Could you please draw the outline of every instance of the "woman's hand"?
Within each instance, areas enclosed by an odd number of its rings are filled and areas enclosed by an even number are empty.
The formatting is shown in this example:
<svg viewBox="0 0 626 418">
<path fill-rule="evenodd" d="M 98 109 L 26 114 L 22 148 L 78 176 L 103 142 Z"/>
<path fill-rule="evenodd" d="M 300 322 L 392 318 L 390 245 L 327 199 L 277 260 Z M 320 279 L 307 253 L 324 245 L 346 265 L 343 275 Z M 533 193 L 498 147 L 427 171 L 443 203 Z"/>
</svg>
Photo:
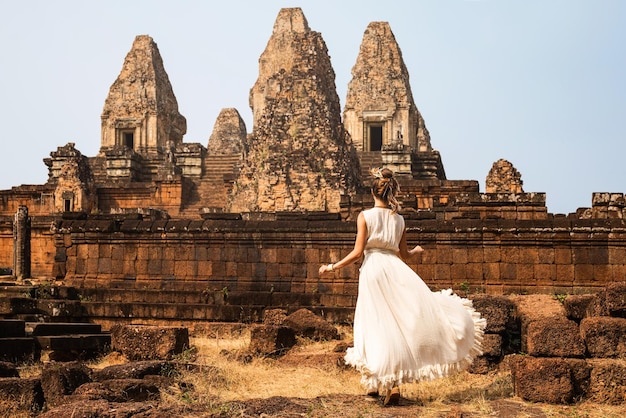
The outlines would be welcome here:
<svg viewBox="0 0 626 418">
<path fill-rule="evenodd" d="M 331 269 L 331 264 L 326 264 L 321 266 L 320 265 L 319 272 L 320 275 L 326 272 L 333 271 L 335 270 L 333 269 Z"/>
</svg>

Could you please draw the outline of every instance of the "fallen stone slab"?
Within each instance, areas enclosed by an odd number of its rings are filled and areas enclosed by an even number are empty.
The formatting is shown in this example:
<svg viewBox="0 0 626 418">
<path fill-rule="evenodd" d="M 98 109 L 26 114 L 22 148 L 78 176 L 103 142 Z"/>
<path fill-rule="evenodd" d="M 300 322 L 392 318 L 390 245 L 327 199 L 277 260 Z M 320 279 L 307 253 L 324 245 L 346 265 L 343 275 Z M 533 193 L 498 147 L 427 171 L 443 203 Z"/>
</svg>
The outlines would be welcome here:
<svg viewBox="0 0 626 418">
<path fill-rule="evenodd" d="M 114 325 L 111 329 L 111 349 L 120 352 L 130 360 L 167 360 L 172 359 L 175 355 L 183 353 L 189 346 L 189 336 L 188 329 L 183 327 L 150 326 L 144 325 Z"/>
<path fill-rule="evenodd" d="M 297 336 L 308 338 L 317 341 L 324 341 L 335 340 L 340 338 L 337 328 L 322 318 L 316 315 L 308 309 L 302 308 L 287 316 L 284 320 L 284 325 L 293 329 Z"/>
<path fill-rule="evenodd" d="M 73 394 L 91 399 L 103 399 L 112 402 L 143 402 L 153 400 L 158 400 L 160 396 L 160 392 L 157 386 L 142 379 L 112 379 L 104 381 L 85 383 L 76 389 Z"/>
<path fill-rule="evenodd" d="M 587 348 L 588 353 L 591 357 L 606 358 L 626 358 L 626 318 L 602 317 L 590 317 L 582 320 L 580 326 L 581 334 Z"/>
<path fill-rule="evenodd" d="M 587 392 L 587 398 L 593 402 L 613 404 L 621 404 L 626 402 L 626 361 L 615 359 L 592 359 L 588 361 L 591 367 L 591 373 L 589 385 Z"/>
<path fill-rule="evenodd" d="M 20 338 L 0 338 L 0 360 L 14 362 L 30 362 L 38 360 L 40 354 L 36 343 L 33 338 L 25 337 Z"/>
<path fill-rule="evenodd" d="M 610 315 L 616 317 L 626 318 L 626 282 L 610 283 L 606 288 L 606 305 Z"/>
<path fill-rule="evenodd" d="M 72 394 L 80 386 L 91 381 L 91 369 L 81 362 L 67 362 L 61 363 L 53 362 L 45 364 L 41 374 L 41 384 L 48 407 L 49 406 L 55 406 L 65 403 L 65 397 Z"/>
<path fill-rule="evenodd" d="M 477 294 L 470 296 L 475 310 L 480 313 L 482 318 L 486 319 L 487 324 L 485 330 L 486 333 L 502 333 L 515 327 L 515 305 L 511 300 L 503 296 Z"/>
<path fill-rule="evenodd" d="M 287 316 L 287 310 L 278 308 L 274 309 L 267 309 L 263 311 L 263 324 L 271 326 L 282 326 Z"/>
<path fill-rule="evenodd" d="M 539 357 L 571 357 L 582 358 L 585 354 L 585 345 L 581 337 L 579 327 L 577 323 L 564 317 L 556 317 L 554 318 L 544 318 L 532 321 L 526 326 L 526 333 L 522 335 L 522 347 L 526 347 L 526 353 L 532 356 Z"/>
<path fill-rule="evenodd" d="M 520 323 L 521 341 L 521 351 L 527 353 L 529 348 L 526 347 L 527 339 L 522 337 L 527 333 L 527 328 L 530 323 L 537 320 L 549 318 L 566 318 L 566 312 L 564 307 L 560 302 L 549 295 L 517 295 L 510 297 L 516 308 L 516 315 Z"/>
<path fill-rule="evenodd" d="M 149 375 L 165 375 L 167 372 L 175 367 L 174 363 L 168 361 L 158 360 L 154 360 L 150 361 L 139 361 L 123 364 L 108 366 L 102 369 L 93 371 L 92 378 L 95 381 L 101 381 L 115 379 L 141 379 Z"/>
<path fill-rule="evenodd" d="M 0 398 L 14 405 L 17 410 L 25 412 L 36 412 L 41 410 L 45 402 L 40 380 L 37 378 L 25 378 L 8 377 L 4 378 L 0 378 Z"/>
<path fill-rule="evenodd" d="M 82 418 L 89 417 L 123 417 L 146 416 L 141 414 L 148 414 L 152 411 L 156 411 L 157 405 L 143 402 L 115 403 L 100 399 L 91 400 L 77 396 L 72 396 L 73 402 L 55 407 L 37 416 L 40 418 L 59 418 L 78 417 Z M 175 414 L 169 416 L 185 416 L 182 414 Z M 161 415 L 165 417 L 168 415 Z"/>
<path fill-rule="evenodd" d="M 605 289 L 597 293 L 589 306 L 585 316 L 608 316 L 626 318 L 626 282 L 618 282 L 607 285 Z"/>
<path fill-rule="evenodd" d="M 596 296 L 593 294 L 588 294 L 586 295 L 569 295 L 565 298 L 564 303 L 564 307 L 566 311 L 566 316 L 570 319 L 580 322 L 584 318 L 587 316 L 587 312 L 590 305 Z"/>
<path fill-rule="evenodd" d="M 584 396 L 584 391 L 588 384 L 590 369 L 584 359 L 547 358 L 516 355 L 508 359 L 511 370 L 515 395 L 527 401 L 534 402 L 545 402 L 555 404 L 569 404 L 573 402 L 579 397 Z"/>
<path fill-rule="evenodd" d="M 292 328 L 284 326 L 278 326 L 258 325 L 251 329 L 251 338 L 249 346 L 249 350 L 252 354 L 268 356 L 279 356 L 283 355 L 296 344 L 296 336 L 295 332 Z"/>
</svg>

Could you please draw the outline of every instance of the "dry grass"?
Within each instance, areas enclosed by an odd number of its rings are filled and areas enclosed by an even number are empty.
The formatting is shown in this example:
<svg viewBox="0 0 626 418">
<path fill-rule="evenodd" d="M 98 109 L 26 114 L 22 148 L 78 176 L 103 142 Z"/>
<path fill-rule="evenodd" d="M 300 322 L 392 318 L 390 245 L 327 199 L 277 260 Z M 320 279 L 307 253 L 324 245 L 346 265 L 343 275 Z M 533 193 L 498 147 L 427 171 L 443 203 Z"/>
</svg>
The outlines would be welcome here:
<svg viewBox="0 0 626 418">
<path fill-rule="evenodd" d="M 354 369 L 341 367 L 333 360 L 342 355 L 334 352 L 337 342 L 324 342 L 300 341 L 286 356 L 276 359 L 253 357 L 240 361 L 249 344 L 249 333 L 240 336 L 227 338 L 193 337 L 191 341 L 193 349 L 181 356 L 181 360 L 191 361 L 198 369 L 191 371 L 180 371 L 177 381 L 192 385 L 187 387 L 177 384 L 162 392 L 162 405 L 188 407 L 195 412 L 182 416 L 197 417 L 293 417 L 298 416 L 314 418 L 343 417 L 404 417 L 417 416 L 429 418 L 454 417 L 502 417 L 527 418 L 550 417 L 587 418 L 620 418 L 626 416 L 626 407 L 586 403 L 563 405 L 536 404 L 525 402 L 514 396 L 510 374 L 504 370 L 484 375 L 461 373 L 449 378 L 401 386 L 402 401 L 398 407 L 384 408 L 379 401 L 365 396 L 359 381 L 360 377 Z M 126 359 L 113 353 L 90 365 L 93 369 L 123 363 Z M 11 404 L 0 399 L 0 418 L 32 416 L 15 410 Z M 22 376 L 37 376 L 42 366 L 32 365 L 20 370 Z M 343 330 L 348 336 L 350 330 Z"/>
<path fill-rule="evenodd" d="M 412 416 L 417 413 L 422 417 L 441 417 L 452 416 L 475 417 L 547 417 L 614 418 L 626 416 L 626 409 L 622 406 L 601 405 L 588 403 L 567 406 L 527 403 L 514 396 L 510 373 L 503 371 L 482 375 L 461 373 L 449 378 L 405 385 L 400 388 L 404 402 L 396 408 L 383 408 L 379 402 L 369 400 L 359 382 L 360 378 L 356 370 L 337 367 L 330 359 L 337 342 L 320 342 L 302 341 L 286 356 L 278 359 L 252 358 L 250 362 L 244 362 L 233 359 L 235 353 L 244 353 L 249 343 L 249 334 L 240 337 L 219 339 L 202 337 L 192 338 L 191 343 L 197 350 L 197 363 L 207 367 L 207 373 L 186 372 L 181 379 L 193 383 L 195 390 L 185 395 L 170 393 L 168 402 L 201 404 L 213 411 L 225 411 L 247 401 L 277 397 L 303 399 L 317 399 L 321 409 L 327 408 L 328 416 L 342 416 L 340 409 L 353 402 L 362 405 L 357 415 L 351 415 L 351 410 L 344 410 L 344 416 Z M 240 411 L 232 410 L 233 416 L 249 416 Z M 327 416 L 323 412 L 319 415 L 311 411 L 307 416 Z M 333 398 L 349 399 L 335 402 Z"/>
</svg>

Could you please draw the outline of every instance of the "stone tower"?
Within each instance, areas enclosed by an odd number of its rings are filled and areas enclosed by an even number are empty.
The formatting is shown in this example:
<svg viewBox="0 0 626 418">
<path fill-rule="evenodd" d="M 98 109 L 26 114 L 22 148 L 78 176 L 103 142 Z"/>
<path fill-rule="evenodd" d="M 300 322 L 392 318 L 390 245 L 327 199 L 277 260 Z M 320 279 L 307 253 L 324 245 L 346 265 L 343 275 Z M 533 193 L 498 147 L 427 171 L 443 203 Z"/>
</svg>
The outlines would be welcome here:
<svg viewBox="0 0 626 418">
<path fill-rule="evenodd" d="M 339 212 L 341 195 L 354 193 L 359 183 L 359 165 L 357 156 L 341 120 L 340 106 L 335 85 L 335 77 L 326 46 L 320 34 L 311 30 L 301 8 L 288 8 L 280 10 L 274 25 L 273 32 L 259 60 L 259 76 L 250 93 L 250 103 L 254 117 L 254 126 L 248 142 L 248 153 L 235 183 L 229 209 L 235 212 L 260 211 L 322 211 Z"/>
<path fill-rule="evenodd" d="M 161 162 L 170 155 L 177 144 L 181 143 L 186 130 L 186 119 L 179 113 L 176 99 L 156 43 L 147 35 L 136 36 L 131 49 L 126 57 L 120 74 L 110 88 L 101 117 L 101 141 L 100 156 L 105 156 L 107 161 L 106 167 L 108 177 L 128 177 L 139 180 L 151 178 L 156 172 Z"/>
<path fill-rule="evenodd" d="M 207 150 L 209 154 L 213 155 L 236 154 L 246 155 L 246 143 L 247 133 L 246 126 L 238 111 L 234 108 L 225 108 L 221 110 L 215 123 L 213 131 L 208 141 Z"/>
<path fill-rule="evenodd" d="M 414 102 L 409 81 L 409 74 L 392 30 L 387 22 L 371 22 L 365 31 L 357 60 L 352 69 L 352 78 L 349 82 L 343 116 L 345 126 L 350 134 L 355 147 L 359 151 L 372 152 L 387 151 L 387 155 L 383 154 L 383 163 L 397 173 L 410 174 L 419 178 L 433 178 L 446 179 L 438 153 L 432 149 L 429 134 L 422 117 Z"/>
<path fill-rule="evenodd" d="M 521 173 L 508 161 L 504 159 L 500 159 L 494 163 L 486 178 L 486 193 L 510 193 L 515 194 L 524 193 L 523 188 L 523 182 L 521 179 Z"/>
</svg>

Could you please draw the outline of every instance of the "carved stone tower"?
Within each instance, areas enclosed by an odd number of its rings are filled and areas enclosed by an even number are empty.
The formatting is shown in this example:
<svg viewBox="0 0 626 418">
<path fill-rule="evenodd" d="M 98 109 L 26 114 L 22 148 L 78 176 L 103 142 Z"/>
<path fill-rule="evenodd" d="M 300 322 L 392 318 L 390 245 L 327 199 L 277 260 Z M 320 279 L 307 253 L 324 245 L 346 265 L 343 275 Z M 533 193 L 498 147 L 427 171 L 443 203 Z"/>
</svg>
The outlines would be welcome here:
<svg viewBox="0 0 626 418">
<path fill-rule="evenodd" d="M 100 155 L 106 157 L 106 168 L 108 177 L 128 177 L 132 180 L 148 180 L 156 173 L 159 166 L 182 140 L 183 136 L 186 132 L 186 120 L 178 111 L 177 101 L 165 69 L 156 43 L 147 35 L 136 36 L 131 49 L 126 57 L 120 74 L 109 90 L 101 118 L 102 125 Z"/>
<path fill-rule="evenodd" d="M 409 73 L 403 60 L 401 51 L 387 22 L 372 22 L 368 26 L 364 34 L 357 60 L 352 70 L 352 78 L 348 86 L 346 102 L 343 115 L 344 125 L 350 134 L 356 149 L 365 152 L 383 152 L 383 163 L 396 172 L 402 174 L 411 174 L 415 177 L 446 179 L 438 152 L 432 149 L 429 134 L 422 117 L 414 102 L 409 81 Z"/>
<path fill-rule="evenodd" d="M 300 7 L 280 10 L 267 45 L 259 60 L 259 76 L 250 93 L 250 102 L 254 117 L 254 126 L 248 142 L 248 152 L 234 186 L 229 209 L 234 212 L 263 211 L 322 211 L 339 212 L 342 195 L 353 194 L 360 181 L 358 158 L 341 120 L 340 106 L 335 85 L 335 76 L 325 44 L 320 34 L 311 30 Z"/>
<path fill-rule="evenodd" d="M 215 123 L 213 131 L 208 141 L 207 150 L 211 155 L 238 154 L 246 155 L 246 144 L 247 132 L 245 124 L 238 111 L 234 108 L 225 108 L 221 110 Z"/>
<path fill-rule="evenodd" d="M 498 193 L 517 194 L 524 193 L 523 188 L 523 182 L 521 178 L 521 175 L 512 163 L 504 159 L 500 159 L 494 163 L 486 178 L 486 193 Z"/>
</svg>

